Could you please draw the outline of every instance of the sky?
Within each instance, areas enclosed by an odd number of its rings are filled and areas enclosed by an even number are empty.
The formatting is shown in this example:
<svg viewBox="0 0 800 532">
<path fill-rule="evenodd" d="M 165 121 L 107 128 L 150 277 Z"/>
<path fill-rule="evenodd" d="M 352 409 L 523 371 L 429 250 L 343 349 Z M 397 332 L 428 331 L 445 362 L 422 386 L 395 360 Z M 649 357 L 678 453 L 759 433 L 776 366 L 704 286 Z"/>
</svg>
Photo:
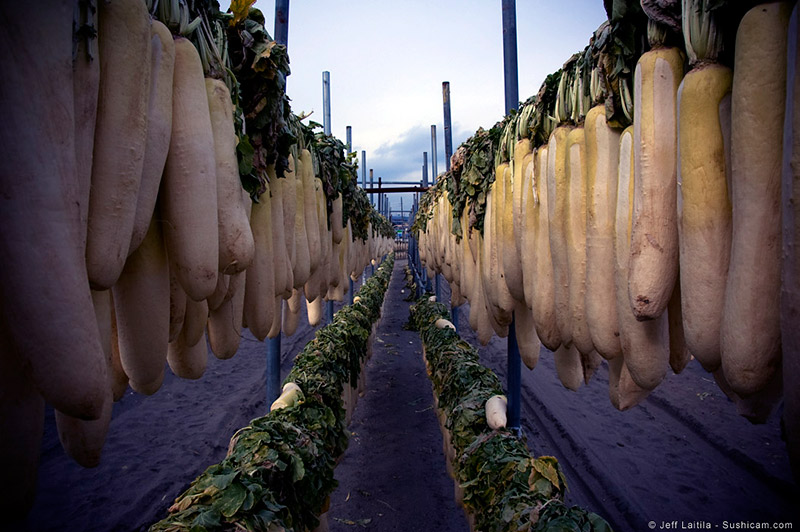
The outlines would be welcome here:
<svg viewBox="0 0 800 532">
<path fill-rule="evenodd" d="M 505 115 L 501 0 L 295 0 L 290 2 L 288 40 L 291 73 L 286 86 L 294 114 L 312 112 L 311 120 L 323 123 L 322 71 L 331 72 L 331 128 L 333 135 L 345 142 L 347 125 L 352 127 L 353 151 L 366 153 L 366 170 L 374 169 L 375 182 L 418 181 L 422 178 L 423 152 L 431 153 L 431 125 L 436 125 L 438 174 L 445 172 L 443 124 L 442 81 L 450 81 L 453 151 L 480 127 L 489 128 Z M 559 69 L 570 56 L 586 47 L 594 30 L 606 19 L 602 0 L 516 0 L 519 99 L 523 101 L 536 93 L 547 75 Z M 274 30 L 274 0 L 257 0 L 255 6 L 263 12 L 269 32 Z M 389 194 L 390 208 L 399 210 L 402 196 L 405 210 L 410 207 L 411 195 Z"/>
</svg>

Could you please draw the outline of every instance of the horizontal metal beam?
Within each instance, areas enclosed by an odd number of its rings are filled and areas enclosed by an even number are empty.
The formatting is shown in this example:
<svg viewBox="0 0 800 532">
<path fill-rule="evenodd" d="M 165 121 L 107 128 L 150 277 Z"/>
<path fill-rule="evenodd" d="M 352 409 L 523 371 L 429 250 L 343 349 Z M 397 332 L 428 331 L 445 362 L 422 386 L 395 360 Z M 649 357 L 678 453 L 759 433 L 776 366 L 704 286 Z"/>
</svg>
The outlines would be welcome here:
<svg viewBox="0 0 800 532">
<path fill-rule="evenodd" d="M 416 186 L 394 187 L 370 187 L 363 190 L 367 193 L 406 193 L 425 192 L 429 188 L 418 185 Z"/>
</svg>

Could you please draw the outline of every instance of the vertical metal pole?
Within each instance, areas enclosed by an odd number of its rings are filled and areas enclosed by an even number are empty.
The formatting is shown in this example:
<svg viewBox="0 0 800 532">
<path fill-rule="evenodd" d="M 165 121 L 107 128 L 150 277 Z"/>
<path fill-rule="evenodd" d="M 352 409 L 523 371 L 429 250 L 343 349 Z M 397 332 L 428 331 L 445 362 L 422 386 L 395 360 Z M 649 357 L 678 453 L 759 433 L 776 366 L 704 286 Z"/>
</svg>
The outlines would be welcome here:
<svg viewBox="0 0 800 532">
<path fill-rule="evenodd" d="M 274 338 L 270 338 L 266 340 L 267 348 L 267 361 L 265 374 L 266 382 L 266 389 L 267 409 L 277 399 L 280 394 L 280 370 L 281 348 L 281 339 L 282 333 L 280 333 Z M 281 307 L 283 306 L 283 301 Z"/>
<path fill-rule="evenodd" d="M 438 155 L 437 144 L 436 125 L 431 125 L 431 155 L 432 181 L 435 182 L 438 180 Z"/>
<path fill-rule="evenodd" d="M 504 67 L 505 91 L 505 109 L 507 114 L 512 110 L 516 110 L 519 102 L 518 91 L 517 37 L 516 24 L 516 4 L 515 0 L 502 0 L 502 17 L 503 39 Z"/>
<path fill-rule="evenodd" d="M 353 306 L 354 294 L 354 283 L 351 277 L 350 278 L 348 274 L 349 288 L 349 304 Z"/>
<path fill-rule="evenodd" d="M 377 208 L 378 212 L 382 212 L 382 207 L 383 193 L 381 192 L 382 184 L 382 177 L 378 177 L 378 206 Z"/>
<path fill-rule="evenodd" d="M 352 127 L 348 125 L 347 127 L 346 125 L 346 148 L 348 155 L 352 152 Z"/>
<path fill-rule="evenodd" d="M 275 338 L 267 339 L 266 344 L 266 365 L 265 372 L 267 409 L 278 397 L 280 393 L 280 373 L 281 343 L 282 333 L 279 332 Z M 275 7 L 275 25 L 274 34 L 276 42 L 285 46 L 288 46 L 288 32 L 289 0 L 276 0 Z"/>
<path fill-rule="evenodd" d="M 330 90 L 330 75 L 329 71 L 325 71 L 322 73 L 323 87 L 323 124 L 324 132 L 327 136 L 331 134 L 331 113 Z"/>
<path fill-rule="evenodd" d="M 448 172 L 450 169 L 450 159 L 453 153 L 452 142 L 451 110 L 450 103 L 450 85 L 448 81 L 442 82 L 444 119 L 444 134 L 445 156 L 445 167 Z"/>
<path fill-rule="evenodd" d="M 502 0 L 502 15 L 505 89 L 505 103 L 506 113 L 517 108 L 519 100 L 518 93 L 517 51 L 516 24 L 516 9 L 515 0 Z M 509 328 L 507 361 L 508 367 L 507 393 L 508 397 L 508 427 L 518 435 L 520 434 L 521 398 L 521 360 L 516 337 L 515 318 L 513 318 Z"/>
<path fill-rule="evenodd" d="M 370 169 L 369 174 L 370 172 L 370 188 L 374 188 L 374 173 L 373 169 Z M 374 206 L 374 197 L 373 193 L 370 193 L 370 204 Z"/>
<path fill-rule="evenodd" d="M 367 188 L 366 171 L 366 153 L 363 149 L 361 153 L 362 163 L 362 188 L 365 189 Z"/>
<path fill-rule="evenodd" d="M 288 43 L 288 29 L 289 7 L 289 0 L 276 0 L 275 5 L 275 27 L 274 34 L 276 43 L 286 46 Z"/>
<path fill-rule="evenodd" d="M 449 82 L 446 81 L 442 83 L 444 122 L 444 135 L 445 157 L 445 165 L 446 171 L 450 171 L 450 161 L 452 154 L 452 135 Z M 451 299 L 451 313 L 452 321 L 455 326 L 457 334 L 461 333 L 459 321 L 459 306 L 452 306 L 452 297 Z M 463 232 L 466 228 L 462 228 Z"/>
</svg>

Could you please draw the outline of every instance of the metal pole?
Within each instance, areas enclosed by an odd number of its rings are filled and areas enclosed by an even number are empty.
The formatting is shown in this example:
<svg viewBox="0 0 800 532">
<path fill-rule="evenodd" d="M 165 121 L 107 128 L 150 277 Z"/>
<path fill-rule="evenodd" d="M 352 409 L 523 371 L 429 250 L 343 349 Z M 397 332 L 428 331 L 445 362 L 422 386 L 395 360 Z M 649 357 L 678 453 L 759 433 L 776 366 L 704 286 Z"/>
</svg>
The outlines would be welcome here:
<svg viewBox="0 0 800 532">
<path fill-rule="evenodd" d="M 270 406 L 278 397 L 280 393 L 280 372 L 281 342 L 282 334 L 280 331 L 275 338 L 267 339 L 266 344 L 266 366 L 265 371 L 267 410 Z M 289 0 L 276 0 L 275 7 L 275 27 L 274 31 L 275 41 L 279 44 L 286 46 L 288 45 L 288 32 Z"/>
<path fill-rule="evenodd" d="M 435 182 L 438 180 L 438 155 L 437 144 L 436 125 L 431 125 L 431 151 L 432 155 L 431 159 L 432 173 L 432 181 Z"/>
<path fill-rule="evenodd" d="M 348 125 L 347 127 L 346 125 L 346 148 L 348 155 L 353 152 L 352 151 L 352 127 Z"/>
<path fill-rule="evenodd" d="M 518 80 L 516 22 L 516 9 L 515 0 L 502 0 L 502 15 L 505 89 L 505 107 L 506 113 L 516 109 L 519 101 L 518 94 Z M 508 428 L 520 436 L 521 396 L 521 360 L 516 336 L 515 319 L 513 316 L 509 329 L 507 362 L 508 366 L 507 394 L 508 398 Z"/>
<path fill-rule="evenodd" d="M 382 186 L 382 177 L 379 177 L 378 180 L 378 206 L 377 208 L 378 212 L 382 212 L 382 202 L 384 194 L 380 191 L 380 190 Z"/>
<path fill-rule="evenodd" d="M 422 186 L 428 188 L 428 152 L 423 152 L 423 157 L 422 182 Z"/>
<path fill-rule="evenodd" d="M 322 73 L 323 87 L 323 124 L 324 132 L 327 136 L 331 134 L 331 113 L 330 90 L 330 75 L 329 71 L 325 71 Z"/>
<path fill-rule="evenodd" d="M 444 118 L 444 133 L 445 155 L 445 167 L 448 172 L 450 169 L 450 159 L 453 153 L 452 144 L 451 108 L 450 107 L 450 85 L 448 81 L 442 83 L 443 100 Z"/>
<path fill-rule="evenodd" d="M 280 394 L 280 369 L 281 347 L 281 341 L 282 333 L 280 333 L 274 338 L 270 338 L 266 340 L 267 348 L 267 362 L 265 371 L 267 408 L 277 399 Z M 284 303 L 281 301 L 281 310 Z"/>
<path fill-rule="evenodd" d="M 289 6 L 289 0 L 276 0 L 275 5 L 275 31 L 274 29 L 275 42 L 282 45 L 287 46 L 288 42 L 288 28 Z"/>
<path fill-rule="evenodd" d="M 446 171 L 450 171 L 450 161 L 452 154 L 452 135 L 449 82 L 446 81 L 442 83 L 444 122 L 444 135 L 445 157 L 445 165 Z M 452 321 L 456 329 L 457 334 L 461 333 L 459 322 L 459 306 L 452 306 L 452 297 L 451 299 L 451 313 Z M 462 228 L 462 232 L 466 229 L 467 228 Z"/>
<path fill-rule="evenodd" d="M 517 109 L 519 101 L 518 92 L 517 36 L 516 25 L 516 13 L 515 0 L 502 0 L 503 53 L 504 57 L 505 101 L 505 109 L 506 113 Z"/>
<path fill-rule="evenodd" d="M 366 153 L 363 149 L 361 153 L 362 163 L 362 188 L 366 188 Z"/>
<path fill-rule="evenodd" d="M 374 174 L 373 169 L 370 169 L 369 174 L 370 172 L 370 188 L 374 188 Z M 374 197 L 373 193 L 370 193 L 370 204 L 374 206 Z"/>
</svg>

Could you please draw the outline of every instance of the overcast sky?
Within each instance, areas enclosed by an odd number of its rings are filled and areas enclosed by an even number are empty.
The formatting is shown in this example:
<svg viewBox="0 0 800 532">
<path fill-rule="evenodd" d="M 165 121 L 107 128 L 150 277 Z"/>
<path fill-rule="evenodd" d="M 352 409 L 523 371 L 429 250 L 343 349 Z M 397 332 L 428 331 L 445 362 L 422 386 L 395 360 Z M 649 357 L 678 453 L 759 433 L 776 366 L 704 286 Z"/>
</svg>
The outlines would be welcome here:
<svg viewBox="0 0 800 532">
<path fill-rule="evenodd" d="M 431 152 L 431 124 L 437 126 L 438 172 L 445 171 L 443 128 L 442 81 L 450 81 L 454 149 L 480 127 L 489 128 L 504 116 L 504 89 L 501 0 L 291 0 L 289 12 L 288 48 L 291 70 L 287 90 L 295 114 L 313 112 L 311 119 L 322 124 L 322 71 L 329 71 L 331 80 L 332 133 L 345 142 L 347 125 L 352 126 L 353 148 L 358 152 L 360 165 L 362 149 L 366 151 L 367 171 L 374 169 L 375 181 L 380 175 L 384 182 L 420 180 L 422 172 L 423 151 Z M 573 53 L 584 49 L 594 31 L 606 18 L 602 0 L 516 0 L 519 91 L 520 101 L 536 93 L 547 74 L 556 71 Z M 255 5 L 265 14 L 267 30 L 274 30 L 274 1 L 258 0 Z M 390 195 L 391 208 L 400 209 L 399 195 Z M 404 208 L 409 208 L 409 196 L 404 197 Z"/>
</svg>

